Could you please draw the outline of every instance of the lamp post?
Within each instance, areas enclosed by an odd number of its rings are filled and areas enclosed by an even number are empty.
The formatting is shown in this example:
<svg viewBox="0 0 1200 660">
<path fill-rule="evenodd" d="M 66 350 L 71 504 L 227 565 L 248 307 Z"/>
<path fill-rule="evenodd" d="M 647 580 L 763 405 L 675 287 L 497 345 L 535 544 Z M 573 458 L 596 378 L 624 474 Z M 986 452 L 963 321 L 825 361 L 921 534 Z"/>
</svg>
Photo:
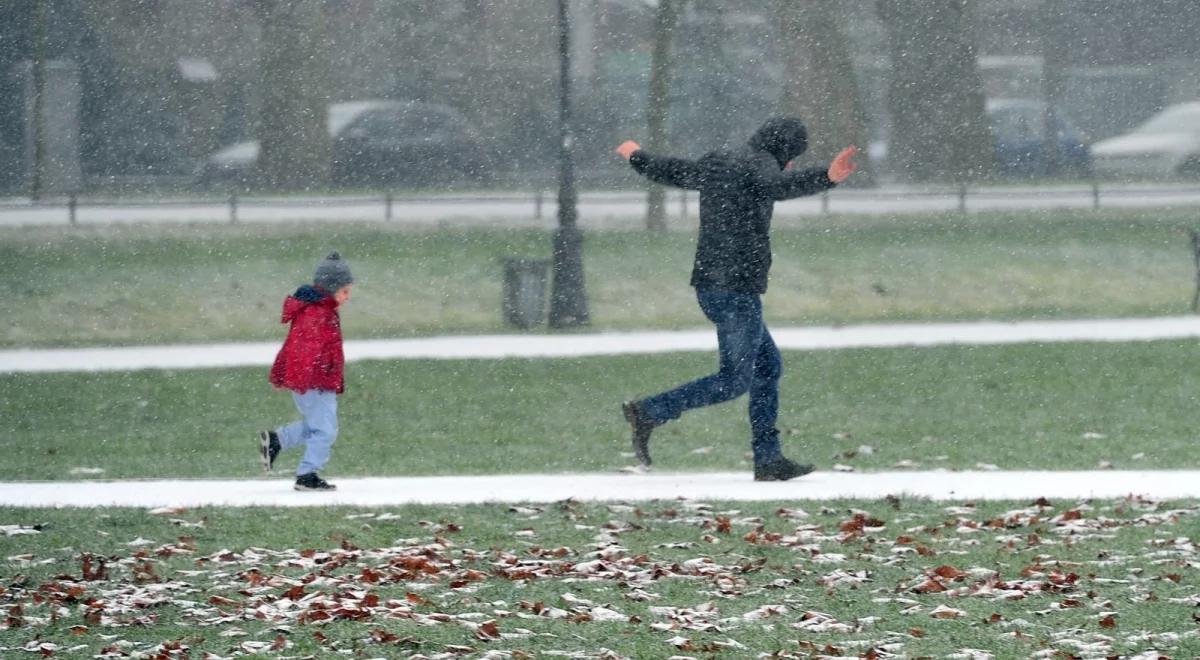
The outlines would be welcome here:
<svg viewBox="0 0 1200 660">
<path fill-rule="evenodd" d="M 549 326 L 557 328 L 579 327 L 590 323 L 586 299 L 582 258 L 582 235 L 577 226 L 576 190 L 573 157 L 573 135 L 570 102 L 570 26 L 568 0 L 558 0 L 559 53 L 560 61 L 560 135 L 558 213 L 559 225 L 553 238 L 553 274 L 549 318 Z"/>
</svg>

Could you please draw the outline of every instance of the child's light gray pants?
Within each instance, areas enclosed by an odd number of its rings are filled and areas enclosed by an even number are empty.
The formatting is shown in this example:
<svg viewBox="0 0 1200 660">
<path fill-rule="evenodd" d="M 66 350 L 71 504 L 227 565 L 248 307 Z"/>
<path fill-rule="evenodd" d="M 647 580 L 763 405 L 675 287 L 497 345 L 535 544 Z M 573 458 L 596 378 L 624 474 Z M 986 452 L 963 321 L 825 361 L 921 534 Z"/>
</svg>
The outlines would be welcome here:
<svg viewBox="0 0 1200 660">
<path fill-rule="evenodd" d="M 278 429 L 277 433 L 282 449 L 304 445 L 305 451 L 296 472 L 297 476 L 313 473 L 323 469 L 330 457 L 332 446 L 338 434 L 337 407 L 337 394 L 329 390 L 310 389 L 302 393 L 292 392 L 293 400 L 303 419 L 292 423 Z"/>
</svg>

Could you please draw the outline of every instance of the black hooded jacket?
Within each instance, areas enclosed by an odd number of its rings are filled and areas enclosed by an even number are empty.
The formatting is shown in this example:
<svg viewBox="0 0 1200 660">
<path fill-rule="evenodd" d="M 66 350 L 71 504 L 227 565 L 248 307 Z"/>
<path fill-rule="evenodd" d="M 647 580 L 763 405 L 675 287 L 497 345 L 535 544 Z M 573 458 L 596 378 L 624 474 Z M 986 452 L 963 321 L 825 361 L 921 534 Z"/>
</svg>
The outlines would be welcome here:
<svg viewBox="0 0 1200 660">
<path fill-rule="evenodd" d="M 695 161 L 651 154 L 639 149 L 631 155 L 630 164 L 641 174 L 655 182 L 700 192 L 700 231 L 691 282 L 697 288 L 711 287 L 760 294 L 766 292 L 771 259 L 769 231 L 775 202 L 821 192 L 834 186 L 825 169 L 783 170 L 787 163 L 805 151 L 807 144 L 805 128 L 799 120 L 779 118 L 767 121 L 744 146 L 730 151 L 713 151 Z"/>
</svg>

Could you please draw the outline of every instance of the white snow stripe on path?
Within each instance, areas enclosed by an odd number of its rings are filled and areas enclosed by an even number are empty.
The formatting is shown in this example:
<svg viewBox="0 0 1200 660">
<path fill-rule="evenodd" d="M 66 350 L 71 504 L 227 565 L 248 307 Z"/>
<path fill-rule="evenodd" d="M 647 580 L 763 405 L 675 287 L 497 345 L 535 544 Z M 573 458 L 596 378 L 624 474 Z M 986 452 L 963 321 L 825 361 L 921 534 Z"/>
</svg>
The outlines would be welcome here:
<svg viewBox="0 0 1200 660">
<path fill-rule="evenodd" d="M 775 328 L 770 330 L 779 348 L 786 350 L 823 350 L 848 348 L 1089 341 L 1120 342 L 1200 337 L 1200 317 L 1165 317 L 1157 318 L 1044 321 L 880 324 L 874 325 Z M 715 334 L 711 329 L 680 331 L 614 332 L 590 334 L 445 336 L 388 340 L 350 340 L 344 345 L 347 361 L 375 359 L 480 359 L 577 357 L 717 350 Z M 280 342 L 66 349 L 21 349 L 0 351 L 0 373 L 39 372 L 116 371 L 144 369 L 183 369 L 271 365 Z"/>
<path fill-rule="evenodd" d="M 279 506 L 391 506 L 416 503 L 436 504 L 554 502 L 571 498 L 588 501 L 641 501 L 679 498 L 742 501 L 787 500 L 876 499 L 890 495 L 945 500 L 1006 500 L 1120 498 L 1132 495 L 1161 499 L 1200 497 L 1200 471 L 1105 471 L 885 472 L 863 473 L 817 472 L 789 482 L 755 483 L 749 472 L 721 473 L 580 474 L 458 476 L 332 479 L 339 489 L 332 493 L 301 493 L 293 491 L 291 479 L 223 480 L 161 480 L 49 482 L 0 482 L 0 506 L 40 507 Z"/>
</svg>

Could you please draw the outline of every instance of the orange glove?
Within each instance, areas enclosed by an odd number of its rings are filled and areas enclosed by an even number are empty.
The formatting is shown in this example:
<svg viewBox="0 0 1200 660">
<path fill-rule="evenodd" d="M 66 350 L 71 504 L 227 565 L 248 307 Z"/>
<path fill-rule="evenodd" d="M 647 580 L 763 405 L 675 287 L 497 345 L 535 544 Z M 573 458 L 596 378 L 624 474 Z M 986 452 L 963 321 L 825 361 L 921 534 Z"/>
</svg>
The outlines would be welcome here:
<svg viewBox="0 0 1200 660">
<path fill-rule="evenodd" d="M 633 153 L 641 149 L 640 145 L 636 142 L 632 140 L 627 140 L 616 148 L 616 152 L 622 156 L 625 160 L 629 160 Z"/>
<path fill-rule="evenodd" d="M 858 147 L 852 145 L 842 150 L 833 160 L 828 169 L 828 178 L 835 183 L 841 183 L 847 179 L 856 171 L 858 166 L 854 159 L 859 151 Z"/>
</svg>

